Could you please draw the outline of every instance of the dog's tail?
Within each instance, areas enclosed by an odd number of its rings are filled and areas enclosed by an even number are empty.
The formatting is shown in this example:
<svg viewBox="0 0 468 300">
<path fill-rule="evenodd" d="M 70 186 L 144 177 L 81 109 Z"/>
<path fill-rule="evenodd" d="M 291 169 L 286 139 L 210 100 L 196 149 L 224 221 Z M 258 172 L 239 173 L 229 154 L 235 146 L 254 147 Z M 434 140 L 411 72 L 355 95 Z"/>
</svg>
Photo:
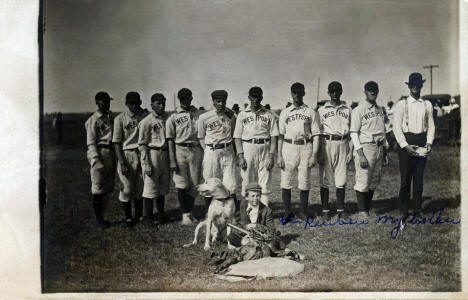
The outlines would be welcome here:
<svg viewBox="0 0 468 300">
<path fill-rule="evenodd" d="M 191 243 L 185 244 L 184 243 L 183 247 L 186 248 L 193 246 L 197 244 L 199 230 L 203 227 L 206 227 L 206 220 L 205 220 L 201 222 L 196 226 L 194 234 L 194 239 Z"/>
</svg>

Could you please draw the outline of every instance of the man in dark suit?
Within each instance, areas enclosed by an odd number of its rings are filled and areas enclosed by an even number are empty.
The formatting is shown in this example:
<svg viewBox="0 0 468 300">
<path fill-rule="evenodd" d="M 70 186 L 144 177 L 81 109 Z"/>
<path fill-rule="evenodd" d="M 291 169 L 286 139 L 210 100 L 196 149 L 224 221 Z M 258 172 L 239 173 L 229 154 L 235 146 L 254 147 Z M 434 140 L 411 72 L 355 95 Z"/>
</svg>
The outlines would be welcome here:
<svg viewBox="0 0 468 300">
<path fill-rule="evenodd" d="M 268 234 L 273 234 L 275 230 L 271 209 L 260 202 L 261 192 L 261 186 L 255 182 L 253 183 L 249 183 L 246 187 L 246 201 L 242 201 L 240 209 L 241 220 L 240 222 L 243 227 L 248 230 L 251 229 L 255 229 L 260 232 Z M 234 246 L 237 247 L 241 246 L 241 241 L 245 234 L 242 233 L 235 230 L 232 230 L 228 237 L 229 242 Z"/>
</svg>

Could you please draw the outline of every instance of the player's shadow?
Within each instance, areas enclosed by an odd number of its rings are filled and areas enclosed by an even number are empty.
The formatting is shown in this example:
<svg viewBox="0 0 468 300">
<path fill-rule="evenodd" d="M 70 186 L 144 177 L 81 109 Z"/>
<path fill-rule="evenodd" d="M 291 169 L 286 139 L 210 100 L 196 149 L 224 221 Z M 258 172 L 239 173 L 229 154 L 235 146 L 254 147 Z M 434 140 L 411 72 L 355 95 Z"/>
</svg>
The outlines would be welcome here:
<svg viewBox="0 0 468 300">
<path fill-rule="evenodd" d="M 450 198 L 436 199 L 432 199 L 432 197 L 423 197 L 422 210 L 423 213 L 428 213 L 438 211 L 445 208 L 456 208 L 460 206 L 460 195 L 455 196 L 457 197 Z M 399 209 L 400 205 L 399 198 L 397 197 L 391 197 L 393 198 L 378 199 L 374 200 L 372 204 L 374 211 L 378 214 L 382 215 Z M 410 211 L 414 208 L 410 207 Z"/>
</svg>

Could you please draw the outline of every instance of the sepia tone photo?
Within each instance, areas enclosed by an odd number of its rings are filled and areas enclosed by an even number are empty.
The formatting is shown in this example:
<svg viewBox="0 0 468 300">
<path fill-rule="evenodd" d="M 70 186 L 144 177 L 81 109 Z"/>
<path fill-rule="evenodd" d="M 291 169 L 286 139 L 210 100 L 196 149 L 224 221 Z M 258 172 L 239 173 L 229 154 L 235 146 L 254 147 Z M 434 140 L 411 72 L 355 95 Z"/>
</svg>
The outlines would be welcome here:
<svg viewBox="0 0 468 300">
<path fill-rule="evenodd" d="M 383 1 L 379 0 L 250 1 L 110 0 L 99 1 L 47 0 L 42 2 L 41 26 L 43 87 L 41 130 L 40 204 L 41 208 L 41 280 L 43 293 L 196 292 L 461 292 L 461 277 L 460 141 L 461 127 L 459 71 L 459 2 L 454 0 Z"/>
</svg>

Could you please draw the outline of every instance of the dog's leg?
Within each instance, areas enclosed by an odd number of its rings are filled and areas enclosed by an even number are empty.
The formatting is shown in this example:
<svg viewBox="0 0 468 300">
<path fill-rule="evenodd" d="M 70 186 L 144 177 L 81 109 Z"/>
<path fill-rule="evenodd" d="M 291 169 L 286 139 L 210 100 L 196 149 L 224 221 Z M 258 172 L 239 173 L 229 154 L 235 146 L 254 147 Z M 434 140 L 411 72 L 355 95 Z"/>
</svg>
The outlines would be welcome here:
<svg viewBox="0 0 468 300">
<path fill-rule="evenodd" d="M 196 226 L 194 234 L 194 240 L 190 243 L 183 245 L 184 248 L 187 247 L 193 246 L 197 244 L 199 230 L 204 226 L 206 225 L 206 220 L 201 222 Z"/>
<path fill-rule="evenodd" d="M 235 249 L 235 246 L 231 245 L 229 241 L 229 238 L 227 238 L 227 241 L 228 249 Z M 232 229 L 230 229 L 232 228 L 228 226 L 226 230 L 226 236 L 228 237 L 230 234 Z"/>
<path fill-rule="evenodd" d="M 213 219 L 208 216 L 206 220 L 206 235 L 204 249 L 206 251 L 210 250 L 210 240 L 211 230 Z"/>
</svg>

